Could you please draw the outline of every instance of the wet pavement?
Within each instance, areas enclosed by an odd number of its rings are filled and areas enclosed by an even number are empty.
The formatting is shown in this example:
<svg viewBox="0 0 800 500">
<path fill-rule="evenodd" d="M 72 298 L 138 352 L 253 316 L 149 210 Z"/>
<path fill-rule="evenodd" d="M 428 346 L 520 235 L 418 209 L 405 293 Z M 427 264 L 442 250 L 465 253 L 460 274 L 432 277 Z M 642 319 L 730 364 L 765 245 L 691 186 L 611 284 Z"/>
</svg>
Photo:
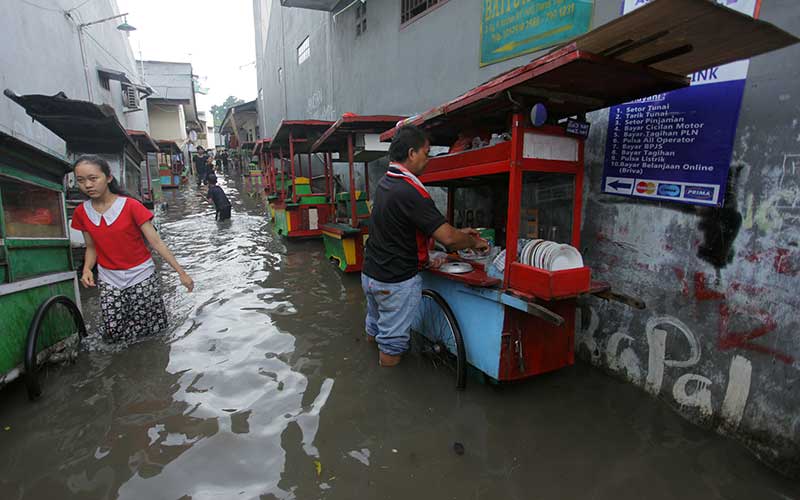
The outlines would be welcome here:
<svg viewBox="0 0 800 500">
<path fill-rule="evenodd" d="M 397 369 L 379 369 L 375 347 L 361 341 L 364 305 L 358 276 L 345 276 L 325 260 L 321 242 L 287 243 L 273 237 L 262 209 L 228 183 L 224 188 L 235 203 L 232 222 L 215 223 L 212 209 L 192 187 L 165 194 L 169 205 L 162 219 L 161 234 L 196 281 L 195 293 L 186 294 L 171 271 L 161 277 L 172 326 L 167 334 L 116 351 L 95 343 L 75 364 L 48 372 L 41 400 L 30 404 L 20 382 L 0 391 L 0 499 L 124 498 L 129 499 L 227 498 L 334 499 L 517 499 L 800 498 L 800 486 L 763 466 L 737 443 L 695 427 L 640 390 L 582 364 L 516 385 L 497 387 L 470 380 L 466 392 L 455 392 L 452 377 L 419 358 L 406 359 Z M 98 308 L 96 293 L 84 294 L 84 309 L 94 325 Z"/>
</svg>

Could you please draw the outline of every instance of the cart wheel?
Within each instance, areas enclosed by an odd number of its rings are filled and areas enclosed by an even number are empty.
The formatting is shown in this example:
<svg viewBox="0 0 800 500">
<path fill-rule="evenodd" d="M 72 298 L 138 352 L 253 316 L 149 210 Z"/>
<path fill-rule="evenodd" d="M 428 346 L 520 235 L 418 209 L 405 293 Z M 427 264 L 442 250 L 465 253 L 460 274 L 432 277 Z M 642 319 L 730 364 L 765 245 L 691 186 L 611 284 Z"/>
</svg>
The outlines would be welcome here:
<svg viewBox="0 0 800 500">
<path fill-rule="evenodd" d="M 464 343 L 458 324 L 452 311 L 443 298 L 435 291 L 427 289 L 422 291 L 422 297 L 419 308 L 419 313 L 411 328 L 412 333 L 419 350 L 422 354 L 431 358 L 435 366 L 444 366 L 454 371 L 456 376 L 456 387 L 459 391 L 465 388 L 466 380 L 466 357 Z"/>
<path fill-rule="evenodd" d="M 80 339 L 86 336 L 86 327 L 80 311 L 76 305 L 69 297 L 58 295 L 50 298 L 41 304 L 35 314 L 28 331 L 24 362 L 25 374 L 24 378 L 28 394 L 30 400 L 34 400 L 42 394 L 37 373 L 53 353 L 45 353 L 45 347 L 53 344 L 52 332 L 42 331 L 42 326 L 49 312 L 55 305 L 60 304 L 70 313 L 77 328 L 78 336 L 72 341 L 74 346 L 73 350 L 75 354 L 78 352 Z M 74 355 L 70 353 L 66 356 L 71 359 Z"/>
</svg>

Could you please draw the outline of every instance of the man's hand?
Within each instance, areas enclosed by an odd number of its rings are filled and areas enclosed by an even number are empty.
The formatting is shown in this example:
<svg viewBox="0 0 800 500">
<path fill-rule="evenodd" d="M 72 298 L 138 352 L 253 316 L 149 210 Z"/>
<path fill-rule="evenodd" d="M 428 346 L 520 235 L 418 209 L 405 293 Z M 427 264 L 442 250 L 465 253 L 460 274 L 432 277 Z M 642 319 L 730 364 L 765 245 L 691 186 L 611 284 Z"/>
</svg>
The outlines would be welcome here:
<svg viewBox="0 0 800 500">
<path fill-rule="evenodd" d="M 487 251 L 489 249 L 489 245 L 488 241 L 478 236 L 474 236 L 476 242 L 473 248 L 478 251 L 483 252 Z"/>
<path fill-rule="evenodd" d="M 489 245 L 487 241 L 481 237 L 479 232 L 473 228 L 460 228 L 459 231 L 472 237 L 473 244 L 471 248 L 481 252 L 485 251 L 489 249 Z"/>
</svg>

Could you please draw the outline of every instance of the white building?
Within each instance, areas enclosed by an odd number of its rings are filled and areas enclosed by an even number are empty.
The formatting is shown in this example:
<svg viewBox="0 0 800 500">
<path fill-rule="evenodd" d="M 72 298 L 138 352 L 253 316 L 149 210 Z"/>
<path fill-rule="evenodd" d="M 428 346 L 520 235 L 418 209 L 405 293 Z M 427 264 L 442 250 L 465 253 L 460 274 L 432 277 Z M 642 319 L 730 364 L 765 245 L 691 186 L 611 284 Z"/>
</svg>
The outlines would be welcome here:
<svg viewBox="0 0 800 500">
<path fill-rule="evenodd" d="M 68 160 L 81 153 L 98 153 L 109 159 L 113 173 L 131 192 L 141 194 L 143 154 L 126 130 L 149 131 L 147 110 L 140 100 L 150 93 L 138 72 L 128 40 L 124 18 L 113 18 L 120 13 L 114 0 L 99 0 L 82 3 L 76 8 L 73 0 L 50 0 L 44 7 L 17 0 L 8 0 L 4 5 L 5 15 L 0 16 L 0 68 L 0 89 L 9 91 L 0 98 L 0 132 L 17 138 L 43 151 Z M 34 94 L 38 99 L 25 99 Z"/>
</svg>

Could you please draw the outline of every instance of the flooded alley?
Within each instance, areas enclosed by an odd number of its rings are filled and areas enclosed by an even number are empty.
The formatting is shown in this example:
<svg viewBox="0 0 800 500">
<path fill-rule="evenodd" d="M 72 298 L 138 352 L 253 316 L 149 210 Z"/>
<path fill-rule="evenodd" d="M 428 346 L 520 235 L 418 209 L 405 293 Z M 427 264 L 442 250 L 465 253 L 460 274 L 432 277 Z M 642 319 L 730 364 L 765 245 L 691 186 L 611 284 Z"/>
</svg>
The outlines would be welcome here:
<svg viewBox="0 0 800 500">
<path fill-rule="evenodd" d="M 171 499 L 247 498 L 314 499 L 457 499 L 610 498 L 787 499 L 800 497 L 800 486 L 762 465 L 739 444 L 688 423 L 660 401 L 583 363 L 518 384 L 496 387 L 470 377 L 465 392 L 454 391 L 451 375 L 414 356 L 395 369 L 380 369 L 375 347 L 362 341 L 364 302 L 358 275 L 344 275 L 326 260 L 319 242 L 287 243 L 274 237 L 263 207 L 240 193 L 230 179 L 220 181 L 233 202 L 233 220 L 215 223 L 212 208 L 193 186 L 164 194 L 168 206 L 160 218 L 161 235 L 196 282 L 196 290 L 188 295 L 171 272 L 161 276 L 171 323 L 168 333 L 116 351 L 93 341 L 74 365 L 49 371 L 40 400 L 30 403 L 19 381 L 0 393 L 0 499 L 76 498 Z M 84 292 L 84 312 L 93 329 L 98 319 L 98 295 Z"/>
</svg>

